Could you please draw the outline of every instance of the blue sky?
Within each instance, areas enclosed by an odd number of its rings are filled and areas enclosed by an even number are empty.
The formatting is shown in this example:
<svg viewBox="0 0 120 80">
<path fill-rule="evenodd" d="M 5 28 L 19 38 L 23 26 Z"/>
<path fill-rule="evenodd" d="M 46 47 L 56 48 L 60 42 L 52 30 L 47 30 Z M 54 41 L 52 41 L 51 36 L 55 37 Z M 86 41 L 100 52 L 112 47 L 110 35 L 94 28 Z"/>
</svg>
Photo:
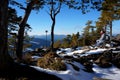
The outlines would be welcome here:
<svg viewBox="0 0 120 80">
<path fill-rule="evenodd" d="M 81 34 L 81 32 L 85 26 L 85 25 L 88 20 L 92 20 L 96 21 L 99 15 L 100 16 L 99 12 L 100 14 L 100 12 L 95 11 L 95 10 L 83 15 L 81 12 L 81 11 L 71 9 L 63 8 L 59 14 L 57 15 L 56 20 L 55 30 L 55 34 L 70 34 L 75 33 L 79 31 Z M 51 26 L 52 23 L 49 15 L 46 11 L 45 9 L 43 10 L 42 10 L 38 13 L 36 15 L 36 11 L 32 11 L 32 13 L 29 18 L 28 23 L 31 25 L 32 29 L 33 27 L 32 32 L 28 33 L 31 35 L 41 35 L 45 34 L 45 30 L 48 30 L 49 35 L 50 34 Z"/>
<path fill-rule="evenodd" d="M 94 25 L 94 21 L 97 21 L 99 16 L 100 16 L 100 12 L 96 11 L 97 10 L 92 10 L 88 13 L 83 15 L 80 10 L 77 10 L 69 9 L 66 7 L 62 7 L 61 12 L 57 15 L 56 19 L 56 23 L 54 33 L 57 34 L 70 34 L 78 32 L 82 33 L 83 29 L 84 28 L 86 23 L 88 20 L 92 20 L 93 21 L 93 25 Z M 47 12 L 47 8 L 45 8 L 41 10 L 38 12 L 39 11 L 35 11 L 33 10 L 28 20 L 28 25 L 29 23 L 32 28 L 32 31 L 28 33 L 30 34 L 28 35 L 45 35 L 45 30 L 48 30 L 48 34 L 50 34 L 51 26 L 52 22 L 48 13 Z M 113 25 L 113 33 L 119 33 L 120 28 L 119 26 L 119 22 L 117 21 L 118 22 L 114 22 Z M 24 12 L 23 10 L 19 10 L 18 13 L 19 15 L 23 16 Z"/>
</svg>

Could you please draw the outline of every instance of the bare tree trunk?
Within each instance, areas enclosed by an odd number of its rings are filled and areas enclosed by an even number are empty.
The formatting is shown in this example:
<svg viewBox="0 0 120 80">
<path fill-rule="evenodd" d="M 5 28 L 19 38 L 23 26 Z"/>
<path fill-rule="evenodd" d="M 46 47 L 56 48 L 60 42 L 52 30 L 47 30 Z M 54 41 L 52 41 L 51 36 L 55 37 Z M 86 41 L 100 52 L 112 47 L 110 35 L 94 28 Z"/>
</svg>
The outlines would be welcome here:
<svg viewBox="0 0 120 80">
<path fill-rule="evenodd" d="M 51 49 L 53 52 L 54 46 L 54 32 L 55 22 L 55 18 L 51 21 L 53 21 L 51 28 Z"/>
<path fill-rule="evenodd" d="M 106 41 L 107 29 L 107 25 L 104 26 L 104 30 L 105 34 L 104 32 L 105 36 L 105 39 L 104 40 Z"/>
<path fill-rule="evenodd" d="M 112 22 L 111 20 L 109 24 L 110 26 L 110 41 L 111 43 L 112 35 Z"/>
<path fill-rule="evenodd" d="M 57 14 L 61 12 L 60 11 L 62 3 L 60 2 L 57 7 L 58 8 L 55 8 L 54 1 L 55 0 L 51 0 L 51 7 L 50 5 L 51 9 L 50 7 L 50 13 L 49 14 L 52 20 L 51 33 L 51 49 L 53 52 L 54 46 L 54 30 L 56 19 Z"/>
<path fill-rule="evenodd" d="M 9 54 L 8 53 L 8 0 L 0 0 L 0 70 L 4 69 L 10 65 L 12 61 L 12 59 L 11 59 Z"/>
<path fill-rule="evenodd" d="M 25 14 L 19 25 L 19 29 L 20 28 L 18 32 L 18 39 L 16 52 L 18 59 L 18 60 L 22 60 L 23 44 L 24 40 L 24 36 L 25 26 L 27 22 L 29 16 L 32 10 L 33 3 L 31 1 L 27 6 L 27 8 L 25 10 Z"/>
</svg>

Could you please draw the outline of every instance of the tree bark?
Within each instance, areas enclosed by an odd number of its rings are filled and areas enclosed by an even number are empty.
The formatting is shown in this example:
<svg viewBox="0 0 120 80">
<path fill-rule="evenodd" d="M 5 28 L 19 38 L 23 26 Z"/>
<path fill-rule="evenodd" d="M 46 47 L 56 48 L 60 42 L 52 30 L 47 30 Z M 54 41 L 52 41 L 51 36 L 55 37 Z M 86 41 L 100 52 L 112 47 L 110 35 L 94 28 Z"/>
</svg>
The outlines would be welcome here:
<svg viewBox="0 0 120 80">
<path fill-rule="evenodd" d="M 16 53 L 18 60 L 22 60 L 23 44 L 24 40 L 24 36 L 25 26 L 27 22 L 29 16 L 32 10 L 33 5 L 32 0 L 27 6 L 27 8 L 25 10 L 25 14 L 19 25 L 19 29 L 20 28 L 18 32 L 18 37 L 17 46 Z"/>
<path fill-rule="evenodd" d="M 11 66 L 12 60 L 9 54 L 8 53 L 8 43 L 7 45 L 8 41 L 8 0 L 0 0 L 0 71 L 6 68 L 7 68 L 10 64 Z"/>
<path fill-rule="evenodd" d="M 51 49 L 53 52 L 54 46 L 54 33 L 55 21 L 55 17 L 52 21 L 51 32 Z"/>
<path fill-rule="evenodd" d="M 52 20 L 51 33 L 51 49 L 53 52 L 54 48 L 54 29 L 56 21 L 56 17 L 59 12 L 60 14 L 60 11 L 62 3 L 60 1 L 57 8 L 56 9 L 54 3 L 53 5 L 54 1 L 55 0 L 51 0 L 51 4 L 52 2 L 50 10 L 50 14 L 49 14 Z M 56 4 L 56 6 L 57 6 L 57 5 Z"/>
<path fill-rule="evenodd" d="M 111 20 L 109 24 L 110 26 L 110 41 L 111 43 L 112 35 L 112 22 Z"/>
</svg>

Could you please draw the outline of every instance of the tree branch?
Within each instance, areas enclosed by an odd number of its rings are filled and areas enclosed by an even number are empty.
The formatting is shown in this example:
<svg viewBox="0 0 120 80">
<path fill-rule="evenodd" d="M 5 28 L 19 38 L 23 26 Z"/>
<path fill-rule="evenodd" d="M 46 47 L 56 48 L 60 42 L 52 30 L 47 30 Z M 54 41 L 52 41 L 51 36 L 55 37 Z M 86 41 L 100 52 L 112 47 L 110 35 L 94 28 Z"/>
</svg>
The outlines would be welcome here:
<svg viewBox="0 0 120 80">
<path fill-rule="evenodd" d="M 62 4 L 62 3 L 61 1 L 58 5 L 59 6 L 55 9 L 56 13 L 55 11 L 55 16 L 60 12 Z"/>
</svg>

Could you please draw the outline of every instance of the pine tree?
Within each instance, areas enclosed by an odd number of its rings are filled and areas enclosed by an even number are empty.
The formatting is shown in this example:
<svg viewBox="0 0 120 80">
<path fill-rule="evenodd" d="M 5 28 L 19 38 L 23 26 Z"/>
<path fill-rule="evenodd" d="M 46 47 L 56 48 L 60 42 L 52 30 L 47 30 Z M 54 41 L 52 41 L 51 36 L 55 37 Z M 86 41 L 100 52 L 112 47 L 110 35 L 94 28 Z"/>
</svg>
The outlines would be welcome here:
<svg viewBox="0 0 120 80">
<path fill-rule="evenodd" d="M 120 3 L 119 5 L 120 1 L 118 0 L 105 0 L 102 4 L 102 10 L 101 17 L 101 21 L 105 24 L 103 25 L 107 27 L 107 25 L 110 29 L 110 41 L 112 37 L 112 22 L 115 20 L 119 20 L 120 18 Z"/>
<path fill-rule="evenodd" d="M 57 40 L 54 44 L 54 48 L 60 48 L 61 47 L 61 43 L 63 43 L 59 40 Z"/>
<path fill-rule="evenodd" d="M 18 40 L 17 44 L 16 53 L 18 58 L 18 62 L 20 60 L 22 60 L 22 56 L 23 46 L 24 37 L 25 27 L 30 14 L 33 9 L 37 9 L 41 8 L 44 3 L 44 1 L 42 0 L 41 1 L 37 0 L 27 0 L 27 4 L 25 9 L 24 6 L 22 9 L 26 10 L 25 11 L 24 17 L 22 19 L 19 24 L 18 36 Z"/>
<path fill-rule="evenodd" d="M 67 37 L 63 39 L 62 43 L 62 47 L 67 48 L 67 47 L 71 47 L 71 40 L 72 36 L 71 35 L 67 35 Z"/>
</svg>

